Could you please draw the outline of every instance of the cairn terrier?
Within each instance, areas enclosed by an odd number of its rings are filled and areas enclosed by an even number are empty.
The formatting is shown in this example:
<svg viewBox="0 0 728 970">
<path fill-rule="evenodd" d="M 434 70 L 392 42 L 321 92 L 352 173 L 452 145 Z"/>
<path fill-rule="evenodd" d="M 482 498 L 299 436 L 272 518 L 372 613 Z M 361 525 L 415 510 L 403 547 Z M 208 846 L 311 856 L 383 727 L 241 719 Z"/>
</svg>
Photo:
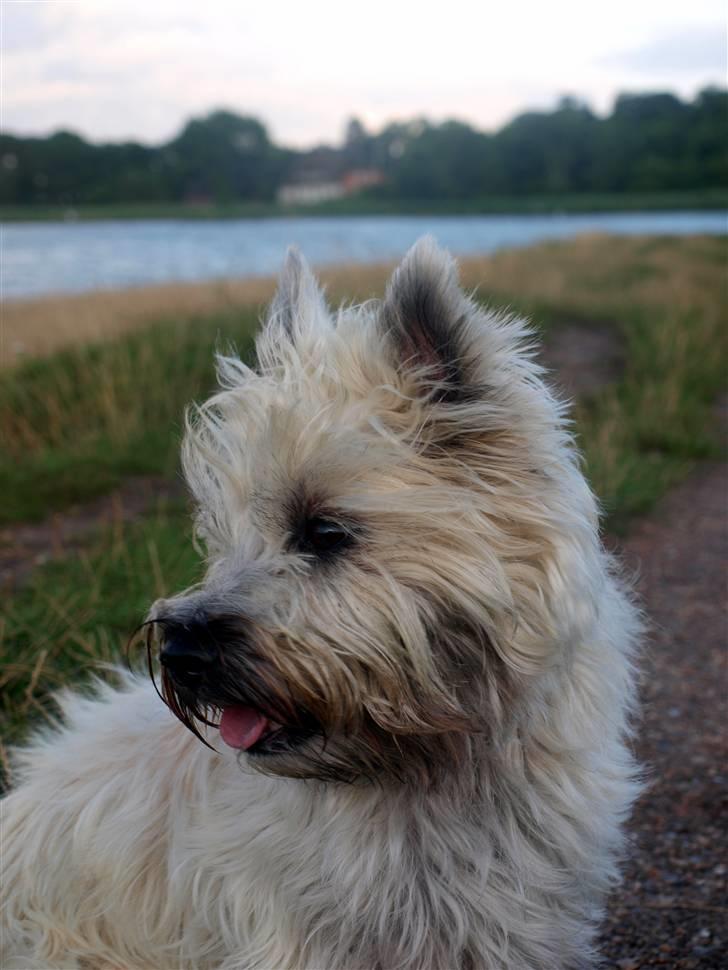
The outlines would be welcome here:
<svg viewBox="0 0 728 970">
<path fill-rule="evenodd" d="M 639 787 L 626 741 L 640 618 L 599 541 L 597 512 L 560 405 L 543 381 L 529 330 L 519 318 L 485 310 L 461 291 L 452 259 L 427 239 L 416 245 L 395 273 L 382 300 L 331 313 L 314 278 L 295 251 L 290 254 L 251 369 L 235 356 L 219 357 L 220 392 L 189 413 L 182 463 L 198 509 L 197 533 L 209 556 L 201 585 L 153 606 L 148 623 L 150 655 L 165 705 L 147 677 L 62 698 L 66 727 L 37 737 L 20 756 L 20 784 L 3 805 L 3 967 L 126 970 L 556 970 L 593 966 L 595 933 L 606 894 L 617 878 L 621 825 Z"/>
</svg>

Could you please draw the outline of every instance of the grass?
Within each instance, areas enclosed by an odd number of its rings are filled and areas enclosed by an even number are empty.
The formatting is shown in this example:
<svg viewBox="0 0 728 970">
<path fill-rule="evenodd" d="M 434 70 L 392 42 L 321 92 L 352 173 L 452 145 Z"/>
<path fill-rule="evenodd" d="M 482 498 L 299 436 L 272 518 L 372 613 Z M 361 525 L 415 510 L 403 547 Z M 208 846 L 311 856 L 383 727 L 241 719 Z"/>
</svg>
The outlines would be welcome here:
<svg viewBox="0 0 728 970">
<path fill-rule="evenodd" d="M 488 302 L 525 311 L 547 332 L 564 323 L 616 328 L 625 346 L 626 366 L 619 380 L 576 403 L 575 424 L 589 478 L 604 504 L 609 530 L 622 531 L 702 459 L 721 455 L 712 407 L 725 382 L 728 239 L 711 238 L 615 238 L 595 236 L 463 261 L 463 280 Z M 212 385 L 211 357 L 216 341 L 232 341 L 246 353 L 259 312 L 241 292 L 221 294 L 200 286 L 197 315 L 179 315 L 179 306 L 191 306 L 192 292 L 170 293 L 171 303 L 154 326 L 119 327 L 108 341 L 89 344 L 82 324 L 74 346 L 70 329 L 65 350 L 29 361 L 0 375 L 0 508 L 4 523 L 41 516 L 102 492 L 138 472 L 174 476 L 182 410 L 187 401 L 204 396 Z M 2 737 L 18 738 L 30 718 L 42 717 L 49 691 L 89 668 L 94 660 L 115 657 L 155 596 L 185 586 L 200 572 L 192 547 L 187 510 L 173 504 L 155 509 L 130 527 L 118 520 L 77 555 L 35 569 L 30 584 L 5 599 L 0 637 Z M 383 268 L 353 268 L 329 278 L 332 293 L 365 296 L 382 287 L 386 274 Z M 253 286 L 256 302 L 264 284 Z M 158 292 L 153 305 L 165 309 Z M 130 292 L 130 305 L 142 296 Z"/>
<path fill-rule="evenodd" d="M 145 615 L 153 599 L 177 591 L 197 579 L 201 568 L 191 540 L 187 509 L 182 505 L 162 503 L 135 525 L 126 527 L 120 517 L 98 536 L 88 550 L 62 561 L 49 563 L 32 574 L 31 581 L 6 602 L 0 624 L 0 768 L 9 774 L 8 757 L 3 744 L 21 737 L 29 721 L 43 723 L 49 716 L 48 693 L 88 673 L 101 663 L 119 663 L 131 635 Z M 141 661 L 137 652 L 129 654 L 130 661 Z"/>
<path fill-rule="evenodd" d="M 684 478 L 695 461 L 721 454 L 713 406 L 717 395 L 726 388 L 728 349 L 728 238 L 646 238 L 631 239 L 590 236 L 575 243 L 547 243 L 530 250 L 505 252 L 465 266 L 466 281 L 479 284 L 479 291 L 495 303 L 510 303 L 543 324 L 558 325 L 558 321 L 591 321 L 616 327 L 626 348 L 626 368 L 621 380 L 576 405 L 575 413 L 577 436 L 585 456 L 588 476 L 606 511 L 608 529 L 623 533 L 632 517 L 647 511 L 667 488 Z"/>
<path fill-rule="evenodd" d="M 72 295 L 39 297 L 0 304 L 0 367 L 15 367 L 29 359 L 88 342 L 96 343 L 119 337 L 161 321 L 195 321 L 205 323 L 223 317 L 232 319 L 238 313 L 257 319 L 263 306 L 270 300 L 276 283 L 272 278 L 248 278 L 192 283 L 163 284 L 124 290 L 104 290 Z M 334 301 L 355 297 L 362 299 L 373 295 L 381 289 L 384 271 L 381 266 L 362 266 L 355 269 L 345 267 L 325 271 L 322 276 Z"/>
<path fill-rule="evenodd" d="M 128 476 L 142 474 L 174 475 L 183 409 L 190 400 L 207 395 L 213 385 L 213 354 L 216 343 L 231 343 L 244 353 L 248 351 L 256 324 L 256 315 L 249 310 L 231 314 L 218 314 L 204 321 L 190 320 L 161 323 L 115 341 L 69 348 L 52 357 L 36 359 L 8 373 L 0 385 L 0 420 L 5 446 L 0 458 L 0 524 L 21 520 L 35 520 L 66 506 L 107 492 Z"/>
<path fill-rule="evenodd" d="M 573 212 L 611 212 L 725 209 L 728 205 L 728 190 L 719 187 L 684 191 L 544 194 L 513 196 L 488 196 L 469 199 L 389 199 L 366 193 L 311 205 L 283 205 L 276 203 L 243 202 L 190 204 L 178 202 L 123 203 L 71 206 L 0 206 L 0 222 L 35 221 L 84 221 L 132 219 L 251 219 L 285 217 L 372 215 L 426 215 L 535 214 Z"/>
</svg>

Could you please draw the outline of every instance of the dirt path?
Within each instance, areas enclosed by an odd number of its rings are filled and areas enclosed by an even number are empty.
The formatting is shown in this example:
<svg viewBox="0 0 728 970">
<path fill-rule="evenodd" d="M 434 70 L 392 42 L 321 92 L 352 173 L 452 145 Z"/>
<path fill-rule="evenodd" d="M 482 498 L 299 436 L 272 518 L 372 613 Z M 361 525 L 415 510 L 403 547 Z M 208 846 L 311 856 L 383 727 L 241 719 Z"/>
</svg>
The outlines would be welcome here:
<svg viewBox="0 0 728 970">
<path fill-rule="evenodd" d="M 551 373 L 551 378 L 569 399 L 583 398 L 616 381 L 623 372 L 625 365 L 625 348 L 616 324 L 587 324 L 572 322 L 563 325 L 547 333 L 541 352 L 541 360 Z"/>
<path fill-rule="evenodd" d="M 655 966 L 687 970 L 724 970 L 728 965 L 728 901 L 725 890 L 728 867 L 728 768 L 726 761 L 726 720 L 728 617 L 726 610 L 728 543 L 728 464 L 703 467 L 659 504 L 650 517 L 636 525 L 621 552 L 629 567 L 639 570 L 638 586 L 653 627 L 643 666 L 643 717 L 636 750 L 649 771 L 650 785 L 637 807 L 631 825 L 634 841 L 623 885 L 613 898 L 602 941 L 608 966 L 626 970 Z"/>
<path fill-rule="evenodd" d="M 62 558 L 87 545 L 94 536 L 110 526 L 132 522 L 151 511 L 162 502 L 183 498 L 186 494 L 182 481 L 173 481 L 150 476 L 130 478 L 110 493 L 88 502 L 78 504 L 36 523 L 19 523 L 0 528 L 0 591 L 11 590 L 26 581 L 35 568 L 52 559 Z"/>
</svg>

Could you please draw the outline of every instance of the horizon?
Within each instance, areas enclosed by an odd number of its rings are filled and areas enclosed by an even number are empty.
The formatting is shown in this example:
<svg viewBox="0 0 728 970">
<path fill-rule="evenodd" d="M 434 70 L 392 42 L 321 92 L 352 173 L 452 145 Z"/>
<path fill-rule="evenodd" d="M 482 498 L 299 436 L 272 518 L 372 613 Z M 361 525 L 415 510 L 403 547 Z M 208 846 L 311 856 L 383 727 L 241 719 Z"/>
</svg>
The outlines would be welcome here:
<svg viewBox="0 0 728 970">
<path fill-rule="evenodd" d="M 690 101 L 703 87 L 726 87 L 725 11 L 716 0 L 695 0 L 687 14 L 683 5 L 647 0 L 639 5 L 617 0 L 606 16 L 585 9 L 575 0 L 560 0 L 548 8 L 529 7 L 524 30 L 524 10 L 500 11 L 497 20 L 459 0 L 451 0 L 449 15 L 454 26 L 449 32 L 437 17 L 422 15 L 414 22 L 406 9 L 372 0 L 365 19 L 355 22 L 355 39 L 340 27 L 338 7 L 329 0 L 312 0 L 306 9 L 273 10 L 243 7 L 220 1 L 207 10 L 192 2 L 150 6 L 139 0 L 110 0 L 101 7 L 81 0 L 5 0 L 0 7 L 2 130 L 22 137 L 44 137 L 58 130 L 72 131 L 92 143 L 133 141 L 153 147 L 175 137 L 187 120 L 221 109 L 262 120 L 273 142 L 297 150 L 341 143 L 347 121 L 355 116 L 369 132 L 378 132 L 390 122 L 425 118 L 435 124 L 454 119 L 490 134 L 524 111 L 553 111 L 561 97 L 576 97 L 599 117 L 610 112 L 618 93 L 669 93 Z"/>
</svg>

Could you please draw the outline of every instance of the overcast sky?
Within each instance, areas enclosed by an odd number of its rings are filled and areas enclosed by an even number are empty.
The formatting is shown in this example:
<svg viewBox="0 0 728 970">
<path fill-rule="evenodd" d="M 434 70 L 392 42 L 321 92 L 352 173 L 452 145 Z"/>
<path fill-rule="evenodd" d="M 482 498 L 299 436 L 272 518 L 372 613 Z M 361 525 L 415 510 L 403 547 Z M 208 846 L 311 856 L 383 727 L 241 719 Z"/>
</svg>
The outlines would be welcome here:
<svg viewBox="0 0 728 970">
<path fill-rule="evenodd" d="M 1 128 L 22 134 L 44 134 L 63 126 L 94 139 L 160 142 L 175 134 L 185 119 L 219 106 L 261 117 L 278 143 L 301 147 L 340 139 L 346 119 L 353 114 L 376 130 L 389 120 L 424 115 L 436 120 L 454 116 L 491 131 L 525 108 L 550 108 L 561 94 L 576 94 L 603 113 L 619 91 L 670 90 L 688 98 L 706 84 L 726 84 L 726 29 L 724 0 L 612 0 L 607 4 L 577 0 L 443 0 L 439 2 L 288 0 L 206 0 L 0 0 L 2 35 Z"/>
</svg>

